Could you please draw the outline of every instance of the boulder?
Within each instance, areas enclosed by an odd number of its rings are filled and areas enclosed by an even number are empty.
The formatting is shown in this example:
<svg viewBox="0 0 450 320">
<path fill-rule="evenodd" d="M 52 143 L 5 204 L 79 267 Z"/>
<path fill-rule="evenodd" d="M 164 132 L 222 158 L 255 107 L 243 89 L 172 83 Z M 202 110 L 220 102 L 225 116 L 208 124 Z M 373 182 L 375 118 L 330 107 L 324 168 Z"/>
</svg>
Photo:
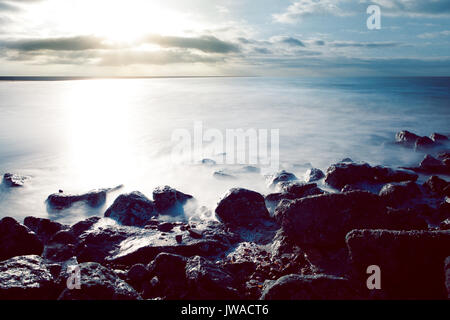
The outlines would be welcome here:
<svg viewBox="0 0 450 320">
<path fill-rule="evenodd" d="M 26 182 L 26 181 L 30 179 L 28 176 L 24 176 L 16 174 L 9 173 L 5 173 L 3 177 L 3 182 L 6 186 L 11 187 L 23 187 Z"/>
<path fill-rule="evenodd" d="M 431 139 L 435 142 L 440 142 L 447 141 L 449 140 L 447 136 L 445 135 L 444 135 L 437 133 L 432 133 L 430 136 Z"/>
<path fill-rule="evenodd" d="M 59 231 L 64 229 L 68 229 L 68 226 L 64 225 L 52 220 L 44 218 L 40 218 L 29 216 L 24 219 L 24 225 L 37 234 L 37 235 L 44 244 L 55 234 Z"/>
<path fill-rule="evenodd" d="M 416 140 L 415 145 L 414 147 L 416 151 L 422 151 L 427 150 L 432 148 L 436 145 L 434 141 L 431 139 L 427 137 L 421 137 Z"/>
<path fill-rule="evenodd" d="M 367 295 L 385 299 L 446 299 L 447 295 L 443 279 L 445 278 L 443 264 L 446 257 L 450 255 L 450 231 L 400 231 L 378 230 L 353 230 L 347 234 L 346 239 L 353 271 L 352 278 L 355 284 L 360 284 L 361 288 Z M 368 277 L 367 268 L 372 265 L 380 266 L 381 273 L 381 290 L 367 290 L 366 281 Z"/>
<path fill-rule="evenodd" d="M 448 193 L 449 189 L 450 183 L 445 180 L 440 178 L 437 176 L 431 176 L 423 185 L 424 189 L 433 194 L 441 196 L 445 196 L 450 197 L 450 193 Z"/>
<path fill-rule="evenodd" d="M 0 262 L 0 300 L 38 300 L 55 299 L 57 294 L 51 273 L 47 268 L 42 258 L 36 255 L 26 255 L 22 256 L 17 256 L 7 260 Z"/>
<path fill-rule="evenodd" d="M 357 297 L 348 280 L 344 278 L 328 275 L 321 274 L 317 275 L 308 275 L 290 274 L 282 277 L 275 281 L 268 281 L 265 283 L 262 295 L 260 300 L 333 300 L 356 299 Z"/>
<path fill-rule="evenodd" d="M 75 224 L 70 227 L 70 232 L 74 234 L 73 235 L 77 237 L 81 235 L 84 232 L 89 229 L 95 224 L 101 220 L 101 218 L 99 217 L 90 217 Z"/>
<path fill-rule="evenodd" d="M 443 163 L 435 158 L 428 154 L 427 154 L 421 162 L 420 161 L 419 168 L 421 168 L 422 170 L 429 171 L 441 171 L 443 168 Z"/>
<path fill-rule="evenodd" d="M 41 255 L 43 248 L 43 244 L 36 234 L 27 227 L 19 223 L 14 219 L 10 217 L 6 217 L 0 220 L 0 261 L 8 259 L 15 256 L 28 255 Z"/>
<path fill-rule="evenodd" d="M 117 221 L 122 225 L 143 227 L 149 219 L 156 215 L 154 203 L 141 193 L 137 191 L 129 193 L 120 195 L 106 211 L 104 215 Z"/>
<path fill-rule="evenodd" d="M 132 285 L 139 292 L 141 291 L 144 283 L 145 282 L 150 280 L 150 274 L 148 270 L 144 264 L 135 264 L 129 269 L 127 273 L 127 277 L 128 283 Z"/>
<path fill-rule="evenodd" d="M 71 231 L 67 230 L 62 230 L 58 232 L 46 243 L 42 256 L 49 261 L 54 262 L 62 262 L 66 261 L 75 255 L 75 250 L 78 240 Z"/>
<path fill-rule="evenodd" d="M 190 289 L 189 292 L 188 299 L 201 300 L 232 300 L 238 298 L 237 290 L 233 287 L 233 277 L 222 269 L 222 268 L 200 256 L 195 256 L 188 260 L 185 267 L 187 283 Z"/>
<path fill-rule="evenodd" d="M 397 206 L 401 205 L 410 200 L 420 196 L 421 195 L 421 191 L 418 185 L 414 182 L 405 182 L 401 183 L 390 183 L 383 186 L 379 193 L 380 198 L 384 200 L 387 205 L 392 206 Z"/>
<path fill-rule="evenodd" d="M 386 212 L 386 215 L 384 219 L 384 223 L 380 227 L 391 230 L 428 230 L 428 224 L 426 219 L 421 213 L 421 212 L 412 208 L 402 209 L 397 209 L 389 207 Z"/>
<path fill-rule="evenodd" d="M 404 130 L 397 133 L 395 138 L 396 142 L 396 143 L 401 144 L 405 146 L 411 147 L 415 145 L 416 140 L 420 138 L 420 136 L 406 130 Z"/>
<path fill-rule="evenodd" d="M 298 199 L 290 201 L 284 201 L 279 204 L 275 211 L 275 217 L 281 224 L 283 229 L 292 240 L 300 244 L 319 246 L 343 246 L 346 234 L 351 230 L 357 228 L 375 228 L 381 225 L 385 212 L 385 206 L 381 200 L 377 195 L 363 191 L 351 191 L 346 193 L 336 194 L 326 194 Z"/>
<path fill-rule="evenodd" d="M 272 176 L 269 177 L 269 187 L 275 187 L 281 182 L 293 181 L 298 180 L 296 176 L 292 173 L 282 170 L 283 171 L 278 172 Z"/>
<path fill-rule="evenodd" d="M 171 208 L 177 203 L 184 204 L 188 200 L 193 198 L 193 196 L 183 193 L 179 191 L 168 186 L 161 186 L 163 187 L 158 187 L 154 189 L 153 194 L 153 198 L 155 205 L 156 209 L 161 212 Z"/>
<path fill-rule="evenodd" d="M 264 219 L 271 218 L 265 204 L 264 197 L 259 193 L 249 190 L 241 188 L 233 188 L 221 199 L 215 211 L 216 214 L 219 220 L 226 224 L 229 224 L 235 226 L 244 226 L 250 223 L 257 223 Z"/>
<path fill-rule="evenodd" d="M 78 266 L 80 273 L 80 289 L 73 289 L 65 288 L 61 293 L 58 299 L 61 300 L 136 300 L 141 299 L 140 295 L 128 284 L 124 281 L 113 271 L 106 268 L 98 263 L 89 262 L 79 264 Z M 65 284 L 67 280 L 73 275 L 67 271 L 60 274 L 60 282 Z"/>
<path fill-rule="evenodd" d="M 275 202 L 279 203 L 282 199 L 292 200 L 301 198 L 309 196 L 323 194 L 324 191 L 317 187 L 316 183 L 287 182 L 286 182 L 281 184 L 280 182 L 281 192 L 275 193 L 270 194 L 265 197 L 265 200 L 269 202 Z"/>
<path fill-rule="evenodd" d="M 216 161 L 215 161 L 211 159 L 206 158 L 201 160 L 201 164 L 205 165 L 206 166 L 214 166 L 216 165 Z"/>
<path fill-rule="evenodd" d="M 306 182 L 313 182 L 321 179 L 325 177 L 325 175 L 320 169 L 314 168 L 312 168 L 306 171 L 305 178 Z"/>
</svg>

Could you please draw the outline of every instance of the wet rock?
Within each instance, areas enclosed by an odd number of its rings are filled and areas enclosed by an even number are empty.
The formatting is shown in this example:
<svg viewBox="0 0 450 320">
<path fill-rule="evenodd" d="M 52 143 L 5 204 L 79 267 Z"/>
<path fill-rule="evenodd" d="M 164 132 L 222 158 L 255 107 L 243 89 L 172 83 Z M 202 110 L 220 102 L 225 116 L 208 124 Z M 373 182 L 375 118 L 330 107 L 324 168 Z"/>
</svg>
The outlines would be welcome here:
<svg viewBox="0 0 450 320">
<path fill-rule="evenodd" d="M 438 152 L 437 159 L 442 161 L 446 159 L 450 159 L 450 151 L 443 151 L 439 153 Z"/>
<path fill-rule="evenodd" d="M 352 276 L 355 284 L 360 284 L 362 290 L 369 296 L 385 299 L 447 299 L 447 293 L 445 289 L 443 263 L 446 257 L 450 255 L 450 231 L 399 231 L 377 230 L 353 230 L 346 237 L 347 244 L 353 269 Z M 366 286 L 367 272 L 367 266 L 378 265 L 381 271 L 381 290 L 368 290 Z"/>
<path fill-rule="evenodd" d="M 361 164 L 351 163 L 338 163 L 328 167 L 325 182 L 336 189 L 341 189 L 346 185 L 355 185 L 361 183 L 382 183 L 408 181 L 417 181 L 418 176 L 403 170 L 393 170 L 393 169 L 380 166 L 371 167 L 370 165 L 365 163 Z"/>
<path fill-rule="evenodd" d="M 379 226 L 385 229 L 394 230 L 428 230 L 428 224 L 426 218 L 417 210 L 411 208 L 403 209 L 387 208 L 386 215 L 384 219 L 384 224 Z"/>
<path fill-rule="evenodd" d="M 181 235 L 177 235 L 176 234 L 175 239 L 177 242 L 177 243 L 181 243 L 183 238 L 183 236 Z"/>
<path fill-rule="evenodd" d="M 9 173 L 5 173 L 3 177 L 3 182 L 6 186 L 11 187 L 23 187 L 26 182 L 26 181 L 30 179 L 28 176 L 24 176 L 16 174 Z"/>
<path fill-rule="evenodd" d="M 208 166 L 212 166 L 216 165 L 216 161 L 215 161 L 211 159 L 205 158 L 206 159 L 202 159 L 201 162 L 204 165 Z"/>
<path fill-rule="evenodd" d="M 188 200 L 193 198 L 192 196 L 181 192 L 168 186 L 161 186 L 163 187 L 158 187 L 154 189 L 153 193 L 153 197 L 156 209 L 159 211 L 164 211 L 172 207 L 177 203 L 184 204 Z"/>
<path fill-rule="evenodd" d="M 449 140 L 447 136 L 437 133 L 432 133 L 430 136 L 430 137 L 434 142 L 438 142 L 447 141 Z"/>
<path fill-rule="evenodd" d="M 404 145 L 410 147 L 415 145 L 416 140 L 420 138 L 420 136 L 406 130 L 404 130 L 397 133 L 395 138 L 396 142 L 396 143 Z"/>
<path fill-rule="evenodd" d="M 281 182 L 293 181 L 298 180 L 296 176 L 292 173 L 283 170 L 279 172 L 278 172 L 272 176 L 270 176 L 269 185 L 269 187 L 275 187 Z"/>
<path fill-rule="evenodd" d="M 420 196 L 421 194 L 420 188 L 418 186 L 415 182 L 405 182 L 401 183 L 397 183 L 395 184 L 391 183 L 387 184 L 380 190 L 379 194 L 380 198 L 384 200 L 387 205 L 394 206 L 398 206 L 410 200 Z"/>
<path fill-rule="evenodd" d="M 441 169 L 443 165 L 442 162 L 427 154 L 421 162 L 419 166 L 421 168 L 425 170 L 431 170 L 429 171 L 439 170 Z"/>
<path fill-rule="evenodd" d="M 122 188 L 122 185 L 112 188 L 95 189 L 83 194 L 69 194 L 61 192 L 63 190 L 59 190 L 60 192 L 49 195 L 47 199 L 47 203 L 49 207 L 56 210 L 60 210 L 65 209 L 71 207 L 74 203 L 79 202 L 83 202 L 87 203 L 90 207 L 98 207 L 104 204 L 106 200 L 107 193 Z"/>
<path fill-rule="evenodd" d="M 222 171 L 216 171 L 213 173 L 213 177 L 217 179 L 224 180 L 235 180 L 236 178 L 235 176 L 228 174 Z"/>
<path fill-rule="evenodd" d="M 218 218 L 220 220 L 224 223 L 236 226 L 244 226 L 250 223 L 256 223 L 260 220 L 270 218 L 268 211 L 265 204 L 264 197 L 259 193 L 249 190 L 241 188 L 233 188 L 221 199 L 215 211 Z"/>
<path fill-rule="evenodd" d="M 64 225 L 52 220 L 44 218 L 38 218 L 29 216 L 24 219 L 24 225 L 28 227 L 31 230 L 36 233 L 40 240 L 45 244 L 53 235 L 59 231 L 64 229 L 68 229 L 68 226 Z"/>
<path fill-rule="evenodd" d="M 41 257 L 34 255 L 26 255 L 22 256 L 19 256 L 0 262 L 0 300 L 38 300 L 55 299 L 57 295 L 51 274 L 44 263 Z"/>
<path fill-rule="evenodd" d="M 442 221 L 439 226 L 439 229 L 444 230 L 450 230 L 450 219 L 445 219 L 447 220 Z"/>
<path fill-rule="evenodd" d="M 440 178 L 437 176 L 431 176 L 423 185 L 424 189 L 433 194 L 435 194 L 441 196 L 445 196 L 450 197 L 449 188 L 450 183 L 445 180 Z"/>
<path fill-rule="evenodd" d="M 166 222 L 158 224 L 158 226 L 157 226 L 159 231 L 163 232 L 167 232 L 171 231 L 174 227 L 175 226 L 171 223 L 169 222 Z"/>
<path fill-rule="evenodd" d="M 14 219 L 10 217 L 6 217 L 0 220 L 0 261 L 8 259 L 15 256 L 28 255 L 41 255 L 43 248 L 43 244 L 36 234 L 27 227 L 19 223 Z"/>
<path fill-rule="evenodd" d="M 149 219 L 156 215 L 154 208 L 154 203 L 141 193 L 137 191 L 135 191 L 128 194 L 121 194 L 106 211 L 104 215 L 117 221 L 122 225 L 143 227 Z"/>
<path fill-rule="evenodd" d="M 187 282 L 190 289 L 188 299 L 213 300 L 217 300 L 234 299 L 238 298 L 237 290 L 233 286 L 233 279 L 231 275 L 226 272 L 220 267 L 200 256 L 195 256 L 187 261 L 185 269 Z"/>
<path fill-rule="evenodd" d="M 319 246 L 343 246 L 346 234 L 351 230 L 357 228 L 375 228 L 381 225 L 385 212 L 385 207 L 382 201 L 377 195 L 363 191 L 352 191 L 347 193 L 337 194 L 326 194 L 298 199 L 291 201 L 284 201 L 279 204 L 275 211 L 275 217 L 281 224 L 283 229 L 289 237 L 298 243 Z"/>
<path fill-rule="evenodd" d="M 101 220 L 101 218 L 99 217 L 90 217 L 71 226 L 70 228 L 70 232 L 74 234 L 74 236 L 78 237 L 79 236 L 84 232 L 89 229 L 95 224 Z"/>
<path fill-rule="evenodd" d="M 115 272 L 106 268 L 98 263 L 89 262 L 87 263 L 82 263 L 78 265 L 80 271 L 81 281 L 80 289 L 72 290 L 65 288 L 60 295 L 58 299 L 61 300 L 133 300 L 140 299 L 139 295 L 131 286 L 121 279 L 118 276 Z M 71 273 L 65 272 L 60 277 L 66 281 L 71 275 Z"/>
<path fill-rule="evenodd" d="M 427 137 L 421 137 L 417 139 L 415 143 L 415 147 L 414 147 L 416 151 L 421 151 L 430 149 L 434 147 L 435 147 L 435 142 L 429 138 Z"/>
<path fill-rule="evenodd" d="M 46 259 L 53 262 L 63 262 L 69 259 L 75 255 L 75 250 L 78 240 L 72 232 L 68 230 L 61 230 L 54 235 L 46 244 L 42 256 Z"/>
<path fill-rule="evenodd" d="M 139 293 L 142 289 L 142 286 L 144 282 L 150 280 L 150 273 L 144 264 L 135 264 L 128 270 L 127 275 L 128 283 L 131 284 Z"/>
<path fill-rule="evenodd" d="M 446 258 L 445 263 L 445 282 L 447 290 L 448 295 L 447 298 L 450 299 L 450 256 Z"/>
<path fill-rule="evenodd" d="M 309 183 L 291 182 L 287 182 L 285 183 L 281 183 L 280 185 L 282 193 L 291 196 L 291 199 L 295 199 L 313 195 L 316 195 L 324 193 L 320 188 L 317 188 L 317 184 L 315 183 Z"/>
<path fill-rule="evenodd" d="M 203 233 L 200 231 L 195 229 L 189 228 L 188 231 L 189 234 L 192 238 L 197 239 L 201 239 L 203 237 Z"/>
<path fill-rule="evenodd" d="M 325 177 L 325 175 L 320 169 L 314 168 L 310 168 L 306 173 L 305 178 L 306 182 L 311 182 L 319 180 Z"/>
<path fill-rule="evenodd" d="M 290 274 L 282 277 L 275 281 L 270 281 L 266 282 L 261 298 L 261 300 L 332 300 L 355 299 L 356 297 L 354 291 L 351 287 L 347 279 L 330 275 L 326 275 L 322 274 L 318 275 L 308 275 Z"/>
</svg>

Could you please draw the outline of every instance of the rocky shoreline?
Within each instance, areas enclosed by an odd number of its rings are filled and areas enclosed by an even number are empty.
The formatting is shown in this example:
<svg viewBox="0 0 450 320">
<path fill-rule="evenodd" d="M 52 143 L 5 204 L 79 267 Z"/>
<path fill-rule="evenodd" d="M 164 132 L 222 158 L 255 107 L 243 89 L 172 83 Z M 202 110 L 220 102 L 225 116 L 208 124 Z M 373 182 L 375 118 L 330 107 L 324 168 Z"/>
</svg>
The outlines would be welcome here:
<svg viewBox="0 0 450 320">
<path fill-rule="evenodd" d="M 167 222 L 159 218 L 175 210 L 195 197 L 166 186 L 155 188 L 152 199 L 137 191 L 120 195 L 101 217 L 92 217 L 72 225 L 65 225 L 45 218 L 27 217 L 22 224 L 9 216 L 0 220 L 0 299 L 59 299 L 63 300 L 126 299 L 228 299 L 450 299 L 450 183 L 442 177 L 450 174 L 450 153 L 447 136 L 435 133 L 428 137 L 420 137 L 406 130 L 396 134 L 396 144 L 424 153 L 424 159 L 416 167 L 396 169 L 354 162 L 347 158 L 329 167 L 326 172 L 313 168 L 308 170 L 305 181 L 301 181 L 292 173 L 282 171 L 268 178 L 269 192 L 265 195 L 241 188 L 231 189 L 220 201 L 215 209 L 216 220 Z M 48 196 L 47 205 L 53 210 L 61 210 L 81 200 L 92 207 L 104 202 L 110 189 L 99 189 L 80 195 L 67 194 L 62 191 Z M 370 290 L 367 286 L 367 266 L 378 265 L 381 271 L 381 289 Z M 29 178 L 14 174 L 4 174 L 3 183 L 9 187 L 22 187 Z M 80 289 L 67 287 L 75 273 L 71 270 L 76 266 L 80 277 Z M 335 192 L 322 190 L 317 181 L 322 181 Z M 426 175 L 426 183 L 418 184 L 419 175 Z"/>
</svg>

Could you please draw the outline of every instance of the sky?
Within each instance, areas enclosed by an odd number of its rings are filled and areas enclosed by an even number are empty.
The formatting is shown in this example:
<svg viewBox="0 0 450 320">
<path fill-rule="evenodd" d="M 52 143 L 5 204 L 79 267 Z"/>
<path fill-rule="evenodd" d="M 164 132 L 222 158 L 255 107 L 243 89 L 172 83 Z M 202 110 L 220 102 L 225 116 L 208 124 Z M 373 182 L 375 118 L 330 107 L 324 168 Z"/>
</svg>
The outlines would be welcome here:
<svg viewBox="0 0 450 320">
<path fill-rule="evenodd" d="M 69 76 L 450 76 L 450 0 L 196 0 L 0 0 L 0 75 Z M 380 8 L 380 29 L 369 29 L 366 22 L 371 15 L 366 9 L 372 4 Z"/>
</svg>

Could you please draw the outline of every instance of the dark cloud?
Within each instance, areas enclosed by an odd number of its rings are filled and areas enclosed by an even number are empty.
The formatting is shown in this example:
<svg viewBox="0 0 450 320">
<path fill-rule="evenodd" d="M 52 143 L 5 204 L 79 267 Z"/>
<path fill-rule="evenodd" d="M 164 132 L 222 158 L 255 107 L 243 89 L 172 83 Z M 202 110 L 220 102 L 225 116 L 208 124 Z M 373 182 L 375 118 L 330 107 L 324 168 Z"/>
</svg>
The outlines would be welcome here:
<svg viewBox="0 0 450 320">
<path fill-rule="evenodd" d="M 321 40 L 318 40 L 314 41 L 315 44 L 319 46 L 324 46 L 325 45 L 325 41 Z"/>
<path fill-rule="evenodd" d="M 304 43 L 301 41 L 295 38 L 291 37 L 288 37 L 281 39 L 280 42 L 293 46 L 298 46 L 305 47 Z"/>
<path fill-rule="evenodd" d="M 396 47 L 400 45 L 401 45 L 401 43 L 395 42 L 366 42 L 346 41 L 336 41 L 329 43 L 330 46 L 337 47 L 349 47 L 370 48 L 379 48 Z"/>
<path fill-rule="evenodd" d="M 0 48 L 21 51 L 39 51 L 43 50 L 56 51 L 77 51 L 107 48 L 107 47 L 100 38 L 89 36 L 78 36 L 76 37 L 48 38 L 36 39 L 7 40 L 0 41 Z"/>
<path fill-rule="evenodd" d="M 269 54 L 273 53 L 269 50 L 270 49 L 257 47 L 253 49 L 254 52 L 260 54 Z"/>
<path fill-rule="evenodd" d="M 174 48 L 195 49 L 208 53 L 230 53 L 235 52 L 235 53 L 240 51 L 238 46 L 230 42 L 223 41 L 213 36 L 191 37 L 159 36 L 161 35 L 150 35 L 147 39 L 147 41 L 158 45 L 162 47 L 170 48 Z"/>
</svg>

